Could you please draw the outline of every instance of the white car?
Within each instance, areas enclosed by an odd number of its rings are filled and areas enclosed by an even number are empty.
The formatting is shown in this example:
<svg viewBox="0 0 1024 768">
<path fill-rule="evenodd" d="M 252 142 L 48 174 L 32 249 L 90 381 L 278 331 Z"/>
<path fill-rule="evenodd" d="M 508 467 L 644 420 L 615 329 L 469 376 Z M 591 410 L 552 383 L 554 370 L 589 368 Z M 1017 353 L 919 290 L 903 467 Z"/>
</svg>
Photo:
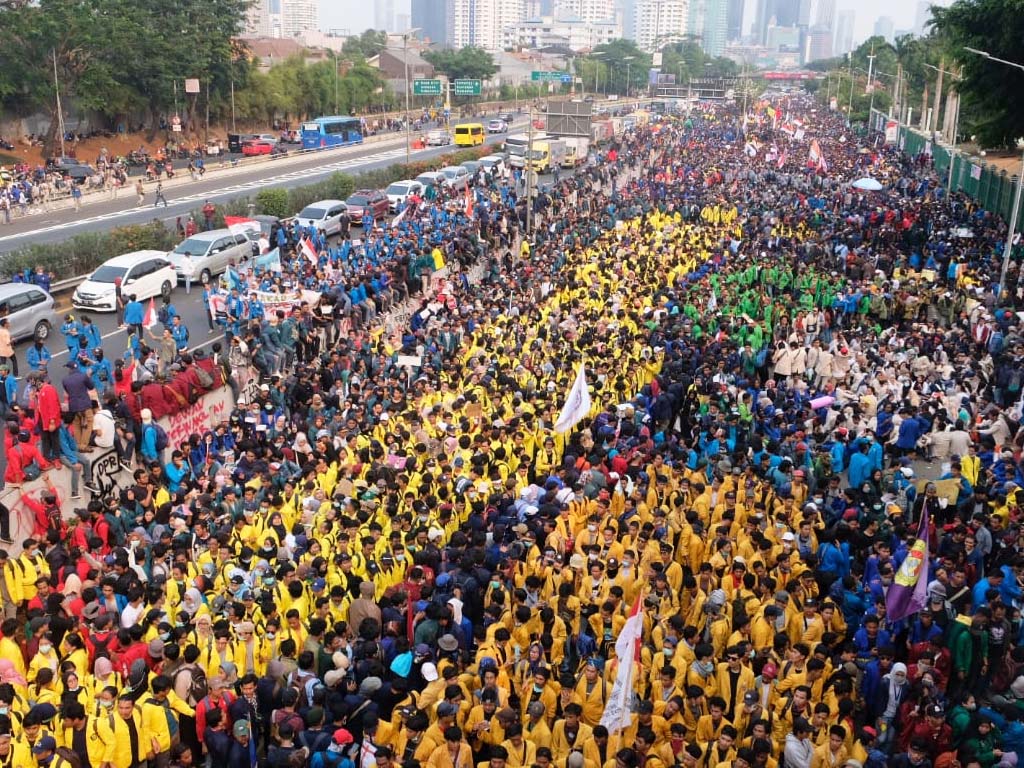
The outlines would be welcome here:
<svg viewBox="0 0 1024 768">
<path fill-rule="evenodd" d="M 325 231 L 327 235 L 340 234 L 342 227 L 341 223 L 343 215 L 347 214 L 347 206 L 345 202 L 340 200 L 321 200 L 307 206 L 295 216 L 301 227 L 312 227 L 316 229 Z"/>
<path fill-rule="evenodd" d="M 422 196 L 424 190 L 422 182 L 414 180 L 402 180 L 389 185 L 385 191 L 389 201 L 390 210 L 395 213 L 402 208 L 408 198 L 414 195 Z"/>
<path fill-rule="evenodd" d="M 175 270 L 163 251 L 144 250 L 125 254 L 109 259 L 94 271 L 74 292 L 72 302 L 76 308 L 112 312 L 116 309 L 116 280 L 120 277 L 122 296 L 126 302 L 131 295 L 140 301 L 158 296 L 169 297 L 177 281 Z"/>
<path fill-rule="evenodd" d="M 445 184 L 450 188 L 456 190 L 463 190 L 468 186 L 470 179 L 469 171 L 464 166 L 447 166 L 442 168 L 440 172 L 445 176 Z"/>
<path fill-rule="evenodd" d="M 229 264 L 238 263 L 254 255 L 253 243 L 259 240 L 260 233 L 259 224 L 255 222 L 247 222 L 250 226 L 243 232 L 234 233 L 228 229 L 221 229 L 202 232 L 198 232 L 178 245 L 167 257 L 174 267 L 180 281 L 184 282 L 185 277 L 183 271 L 185 253 L 190 253 L 193 267 L 193 281 L 204 284 L 210 283 L 212 277 L 226 271 Z"/>
<path fill-rule="evenodd" d="M 481 158 L 478 162 L 488 173 L 501 175 L 503 173 L 506 165 L 504 156 L 496 154 L 492 154 Z"/>
<path fill-rule="evenodd" d="M 426 134 L 425 141 L 425 146 L 443 146 L 451 144 L 452 138 L 448 132 L 443 130 L 431 130 Z"/>
<path fill-rule="evenodd" d="M 443 173 L 436 171 L 430 171 L 419 174 L 414 181 L 419 182 L 423 187 L 424 192 L 431 187 L 437 187 L 439 192 L 441 187 L 446 184 L 446 178 Z"/>
</svg>

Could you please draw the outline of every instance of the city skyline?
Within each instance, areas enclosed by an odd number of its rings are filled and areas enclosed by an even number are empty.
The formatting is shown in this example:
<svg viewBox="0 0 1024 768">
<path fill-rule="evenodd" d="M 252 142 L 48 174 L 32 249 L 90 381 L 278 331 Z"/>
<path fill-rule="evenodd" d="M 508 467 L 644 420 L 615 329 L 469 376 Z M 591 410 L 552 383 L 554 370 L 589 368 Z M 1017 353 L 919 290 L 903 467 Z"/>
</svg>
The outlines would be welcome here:
<svg viewBox="0 0 1024 768">
<path fill-rule="evenodd" d="M 837 0 L 835 7 L 836 19 L 841 11 L 855 11 L 853 38 L 855 45 L 871 36 L 878 18 L 886 16 L 891 17 L 895 31 L 914 31 L 919 15 L 918 3 L 907 0 L 894 3 L 889 0 Z M 324 30 L 346 31 L 350 34 L 358 34 L 365 30 L 376 26 L 378 4 L 393 4 L 398 17 L 409 13 L 410 1 L 406 0 L 320 0 L 320 28 Z M 742 28 L 746 35 L 755 21 L 759 0 L 746 0 Z M 935 5 L 946 5 L 949 0 L 936 0 Z M 815 9 L 821 0 L 815 0 L 812 5 Z"/>
</svg>

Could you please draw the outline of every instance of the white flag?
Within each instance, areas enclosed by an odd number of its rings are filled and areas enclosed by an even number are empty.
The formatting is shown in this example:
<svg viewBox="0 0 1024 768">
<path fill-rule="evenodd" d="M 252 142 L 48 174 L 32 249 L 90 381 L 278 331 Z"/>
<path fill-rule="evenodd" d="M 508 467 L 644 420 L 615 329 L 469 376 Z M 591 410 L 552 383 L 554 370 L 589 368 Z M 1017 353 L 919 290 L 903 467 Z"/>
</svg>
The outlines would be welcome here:
<svg viewBox="0 0 1024 768">
<path fill-rule="evenodd" d="M 392 220 L 391 225 L 392 228 L 397 228 L 405 218 L 407 216 L 409 209 L 408 205 Z"/>
<path fill-rule="evenodd" d="M 643 631 L 643 617 L 640 611 L 642 595 L 638 595 L 632 611 L 617 639 L 615 647 L 618 666 L 615 681 L 600 722 L 612 734 L 628 729 L 632 723 L 632 704 L 635 696 L 634 685 L 634 676 L 638 663 L 637 654 Z"/>
<path fill-rule="evenodd" d="M 591 407 L 591 400 L 587 386 L 585 374 L 585 365 L 581 363 L 576 378 L 554 427 L 556 433 L 565 433 L 572 429 L 578 422 L 589 414 Z"/>
</svg>

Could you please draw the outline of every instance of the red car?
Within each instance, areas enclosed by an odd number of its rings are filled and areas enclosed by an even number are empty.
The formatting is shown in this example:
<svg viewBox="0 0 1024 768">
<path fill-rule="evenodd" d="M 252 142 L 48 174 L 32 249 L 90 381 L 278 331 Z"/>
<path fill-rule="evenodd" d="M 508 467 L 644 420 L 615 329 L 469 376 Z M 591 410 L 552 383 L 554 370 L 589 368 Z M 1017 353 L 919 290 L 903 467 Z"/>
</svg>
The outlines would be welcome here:
<svg viewBox="0 0 1024 768">
<path fill-rule="evenodd" d="M 270 141 L 259 139 L 247 140 L 242 145 L 242 154 L 246 156 L 269 155 L 273 153 L 275 145 Z"/>
<path fill-rule="evenodd" d="M 375 190 L 358 190 L 345 201 L 349 215 L 351 221 L 357 225 L 368 211 L 376 220 L 388 215 L 390 204 L 388 197 L 382 192 Z"/>
</svg>

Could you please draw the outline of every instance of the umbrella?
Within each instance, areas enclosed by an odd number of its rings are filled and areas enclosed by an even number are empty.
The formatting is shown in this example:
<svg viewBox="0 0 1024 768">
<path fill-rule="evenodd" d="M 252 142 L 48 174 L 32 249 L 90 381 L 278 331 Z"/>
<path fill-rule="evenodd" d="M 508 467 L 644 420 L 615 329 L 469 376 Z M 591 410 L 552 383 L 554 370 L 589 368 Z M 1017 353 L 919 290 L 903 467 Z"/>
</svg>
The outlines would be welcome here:
<svg viewBox="0 0 1024 768">
<path fill-rule="evenodd" d="M 869 177 L 865 177 L 853 182 L 852 186 L 855 188 L 866 191 L 878 191 L 883 189 L 883 185 L 875 179 Z"/>
</svg>

